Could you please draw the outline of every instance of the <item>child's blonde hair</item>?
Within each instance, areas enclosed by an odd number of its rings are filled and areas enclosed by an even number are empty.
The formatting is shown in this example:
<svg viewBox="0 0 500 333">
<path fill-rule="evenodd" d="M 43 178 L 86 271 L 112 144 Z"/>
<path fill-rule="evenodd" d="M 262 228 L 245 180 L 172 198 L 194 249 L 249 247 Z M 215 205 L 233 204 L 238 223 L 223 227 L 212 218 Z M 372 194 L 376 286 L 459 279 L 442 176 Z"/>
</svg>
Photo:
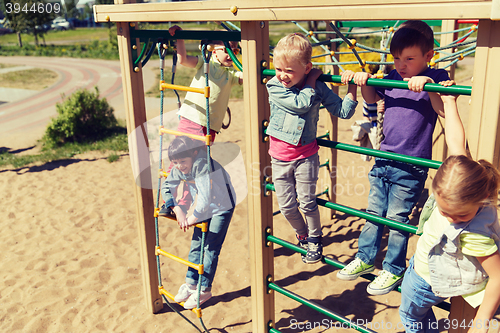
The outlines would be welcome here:
<svg viewBox="0 0 500 333">
<path fill-rule="evenodd" d="M 279 58 L 283 60 L 288 63 L 293 59 L 297 60 L 304 66 L 311 62 L 312 52 L 312 46 L 310 42 L 303 34 L 299 33 L 291 33 L 280 40 L 274 49 L 273 54 L 273 58 L 275 59 Z"/>
<path fill-rule="evenodd" d="M 497 205 L 498 192 L 500 185 L 500 173 L 491 163 L 485 160 L 480 160 L 477 162 L 463 155 L 458 156 L 451 156 L 446 159 L 438 170 L 432 183 L 433 191 L 439 195 L 446 203 L 452 206 L 458 206 L 466 204 L 476 204 L 480 203 Z"/>
</svg>

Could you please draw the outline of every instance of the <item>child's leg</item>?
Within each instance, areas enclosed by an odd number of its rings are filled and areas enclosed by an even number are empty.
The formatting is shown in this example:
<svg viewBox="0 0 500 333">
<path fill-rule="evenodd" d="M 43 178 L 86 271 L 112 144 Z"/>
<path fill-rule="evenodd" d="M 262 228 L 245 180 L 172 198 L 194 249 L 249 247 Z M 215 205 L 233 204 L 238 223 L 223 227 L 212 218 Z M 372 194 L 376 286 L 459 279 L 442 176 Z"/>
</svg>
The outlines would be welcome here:
<svg viewBox="0 0 500 333">
<path fill-rule="evenodd" d="M 420 197 L 427 177 L 427 169 L 399 162 L 392 162 L 392 166 L 390 169 L 390 180 L 392 184 L 388 199 L 387 218 L 393 220 L 404 223 L 409 223 L 408 217 Z M 383 264 L 383 269 L 393 274 L 398 276 L 402 275 L 406 267 L 406 258 L 409 233 L 391 228 L 388 241 L 388 249 Z"/>
<path fill-rule="evenodd" d="M 438 297 L 433 293 L 430 285 L 416 273 L 413 266 L 414 262 L 413 256 L 404 277 L 401 288 L 401 304 L 399 308 L 400 317 L 407 333 L 428 332 L 438 333 L 437 322 L 432 309 L 433 306 L 445 300 L 445 298 Z"/>
<path fill-rule="evenodd" d="M 319 157 L 317 153 L 309 157 L 298 161 L 295 171 L 296 186 L 300 209 L 304 214 L 307 226 L 308 226 L 308 233 L 309 237 L 319 237 L 322 235 L 320 215 L 316 199 L 316 192 L 319 170 Z"/>
<path fill-rule="evenodd" d="M 387 160 L 383 160 L 377 158 L 374 165 L 368 175 L 370 186 L 370 190 L 368 200 L 367 212 L 373 214 L 383 217 L 385 217 L 387 209 L 387 196 L 389 185 L 386 181 L 386 164 Z M 355 256 L 366 264 L 373 265 L 377 254 L 379 250 L 384 229 L 384 225 L 372 222 L 367 220 L 358 239 L 358 252 Z"/>
<path fill-rule="evenodd" d="M 221 248 L 226 236 L 230 221 L 234 211 L 230 210 L 220 215 L 214 215 L 209 222 L 209 229 L 205 239 L 204 256 L 203 262 L 204 266 L 204 273 L 202 276 L 201 281 L 202 291 L 210 291 L 217 267 Z M 191 249 L 187 260 L 197 263 L 199 263 L 200 257 L 200 253 L 202 232 L 199 228 L 195 228 L 193 235 Z M 191 283 L 198 280 L 198 272 L 190 267 L 186 276 L 186 282 Z"/>
<path fill-rule="evenodd" d="M 274 183 L 277 200 L 281 212 L 298 235 L 305 235 L 309 232 L 307 226 L 298 208 L 297 198 L 295 186 L 295 171 L 296 165 L 295 161 L 290 162 L 282 161 L 272 158 L 272 178 Z"/>
</svg>

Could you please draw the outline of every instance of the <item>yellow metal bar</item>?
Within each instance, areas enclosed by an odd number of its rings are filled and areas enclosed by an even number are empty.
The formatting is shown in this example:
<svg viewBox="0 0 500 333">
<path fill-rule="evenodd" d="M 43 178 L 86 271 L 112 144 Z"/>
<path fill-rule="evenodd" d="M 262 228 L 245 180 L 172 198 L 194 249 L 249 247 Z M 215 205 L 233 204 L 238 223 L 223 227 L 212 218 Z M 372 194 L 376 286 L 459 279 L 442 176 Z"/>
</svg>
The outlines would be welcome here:
<svg viewBox="0 0 500 333">
<path fill-rule="evenodd" d="M 156 255 L 162 255 L 180 263 L 190 267 L 199 271 L 198 272 L 201 276 L 204 272 L 204 268 L 203 264 L 199 265 L 193 263 L 174 255 L 167 252 L 163 250 L 158 247 L 156 247 Z"/>
<path fill-rule="evenodd" d="M 170 134 L 178 136 L 186 136 L 196 140 L 202 141 L 206 142 L 206 136 L 203 136 L 191 134 L 173 130 L 167 129 L 162 126 L 160 126 L 160 134 Z"/>
<path fill-rule="evenodd" d="M 212 136 L 209 134 L 208 133 L 205 137 L 205 145 L 207 145 L 207 146 L 211 145 L 212 141 Z"/>
<path fill-rule="evenodd" d="M 159 172 L 159 178 L 163 177 L 166 178 L 168 177 L 169 173 L 168 173 L 162 169 L 160 169 Z"/>
<path fill-rule="evenodd" d="M 203 223 L 199 223 L 194 226 L 197 227 L 201 229 L 203 233 L 204 232 L 208 231 L 208 222 L 201 222 Z"/>
<path fill-rule="evenodd" d="M 176 90 L 193 92 L 203 94 L 205 97 L 209 97 L 209 90 L 205 89 L 210 87 L 200 88 L 196 88 L 185 86 L 170 84 L 166 83 L 162 80 L 161 82 L 160 80 L 160 91 L 162 91 L 165 89 L 169 89 Z M 208 96 L 207 95 L 208 92 Z"/>
<path fill-rule="evenodd" d="M 163 286 L 159 286 L 159 293 L 165 296 L 171 300 L 175 302 L 175 296 L 169 292 L 165 290 Z M 197 315 L 197 318 L 201 318 L 202 317 L 202 313 L 200 308 L 194 308 L 190 310 L 193 312 Z M 183 307 L 185 302 L 179 302 L 179 304 Z"/>
<path fill-rule="evenodd" d="M 210 88 L 211 87 L 207 86 L 205 87 L 204 88 L 204 97 L 209 98 L 210 96 Z"/>
</svg>

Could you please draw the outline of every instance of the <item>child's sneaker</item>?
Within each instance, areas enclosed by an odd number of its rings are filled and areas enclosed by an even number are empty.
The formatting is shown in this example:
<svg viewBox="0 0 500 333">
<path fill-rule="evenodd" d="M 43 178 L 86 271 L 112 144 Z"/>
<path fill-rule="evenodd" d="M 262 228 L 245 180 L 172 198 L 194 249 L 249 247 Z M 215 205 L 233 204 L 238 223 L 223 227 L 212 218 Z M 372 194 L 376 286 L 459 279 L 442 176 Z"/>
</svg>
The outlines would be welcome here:
<svg viewBox="0 0 500 333">
<path fill-rule="evenodd" d="M 306 263 L 310 264 L 315 263 L 321 260 L 322 258 L 322 248 L 321 237 L 309 237 L 308 239 L 308 243 L 307 254 L 305 260 Z"/>
<path fill-rule="evenodd" d="M 198 303 L 198 294 L 195 290 L 195 292 L 191 294 L 191 295 L 184 304 L 184 308 L 187 309 L 192 309 L 197 307 L 198 306 L 197 301 Z M 209 291 L 201 291 L 200 294 L 200 306 L 205 302 L 212 297 L 212 293 Z"/>
<path fill-rule="evenodd" d="M 172 207 L 166 207 L 165 202 L 161 207 L 159 212 L 158 214 L 159 216 L 168 217 L 175 217 L 175 214 L 171 208 Z"/>
<path fill-rule="evenodd" d="M 351 281 L 349 280 L 354 280 L 360 276 L 371 272 L 375 269 L 374 265 L 369 265 L 365 263 L 360 259 L 356 257 L 356 258 L 347 265 L 341 270 L 337 274 L 337 278 L 344 280 Z"/>
<path fill-rule="evenodd" d="M 298 239 L 298 243 L 297 245 L 306 250 L 308 250 L 308 243 L 306 239 L 308 237 L 301 236 L 303 237 L 296 235 L 297 241 Z M 301 253 L 301 258 L 304 263 L 308 263 L 306 261 L 306 255 Z"/>
<path fill-rule="evenodd" d="M 197 291 L 195 286 L 188 285 L 186 282 L 185 284 L 181 285 L 177 294 L 174 298 L 175 302 L 180 303 L 180 302 L 184 302 L 189 299 L 190 295 Z"/>
<path fill-rule="evenodd" d="M 377 278 L 370 283 L 367 287 L 367 292 L 372 295 L 383 295 L 388 293 L 394 289 L 401 281 L 404 275 L 398 276 L 393 274 L 385 270 L 382 270 Z"/>
</svg>

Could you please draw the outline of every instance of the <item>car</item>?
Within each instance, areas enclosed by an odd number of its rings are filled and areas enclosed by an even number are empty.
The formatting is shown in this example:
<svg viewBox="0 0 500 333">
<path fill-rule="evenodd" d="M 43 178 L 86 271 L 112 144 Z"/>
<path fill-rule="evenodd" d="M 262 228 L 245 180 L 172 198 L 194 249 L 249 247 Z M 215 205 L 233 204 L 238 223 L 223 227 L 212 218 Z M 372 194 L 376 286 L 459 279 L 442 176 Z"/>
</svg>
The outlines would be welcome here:
<svg viewBox="0 0 500 333">
<path fill-rule="evenodd" d="M 3 24 L 0 24 L 0 35 L 12 33 L 13 31 L 10 29 L 3 26 Z"/>
<path fill-rule="evenodd" d="M 69 22 L 65 19 L 61 17 L 58 17 L 52 21 L 51 28 L 51 29 L 58 30 L 66 30 L 71 28 L 71 26 Z"/>
</svg>

